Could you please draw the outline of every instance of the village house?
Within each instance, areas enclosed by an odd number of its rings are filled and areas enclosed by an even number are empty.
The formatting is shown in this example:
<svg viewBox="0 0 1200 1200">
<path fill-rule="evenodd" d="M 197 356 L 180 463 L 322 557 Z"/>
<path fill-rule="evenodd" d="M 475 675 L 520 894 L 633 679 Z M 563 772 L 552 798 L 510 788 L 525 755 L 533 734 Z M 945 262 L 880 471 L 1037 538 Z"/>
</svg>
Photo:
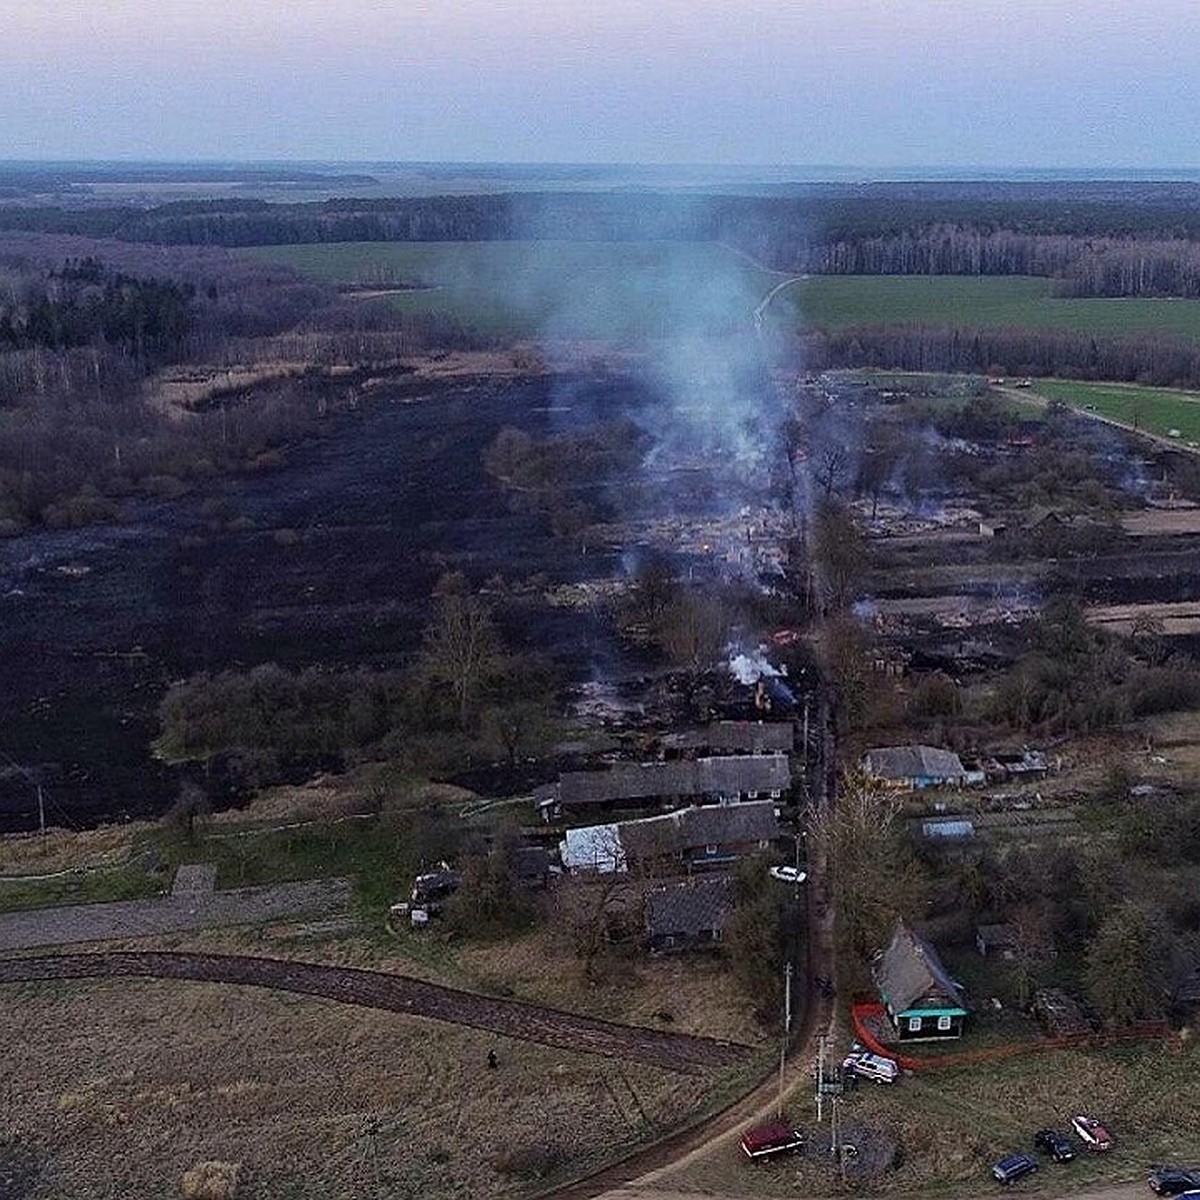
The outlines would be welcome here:
<svg viewBox="0 0 1200 1200">
<path fill-rule="evenodd" d="M 968 1012 L 962 986 L 949 975 L 932 946 L 898 921 L 890 945 L 875 960 L 872 970 L 878 992 L 900 1041 L 941 1040 L 961 1037 Z"/>
<path fill-rule="evenodd" d="M 794 749 L 794 728 L 791 722 L 741 721 L 724 720 L 712 722 L 703 728 L 665 735 L 661 740 L 665 758 L 685 758 L 707 753 L 723 755 L 769 755 L 788 754 Z"/>
<path fill-rule="evenodd" d="M 894 788 L 917 790 L 939 786 L 964 786 L 970 783 L 983 782 L 984 776 L 980 773 L 968 772 L 958 755 L 946 750 L 922 745 L 868 749 L 861 763 L 868 774 Z"/>
<path fill-rule="evenodd" d="M 567 830 L 559 848 L 563 867 L 572 873 L 622 873 L 632 871 L 654 875 L 691 872 L 730 866 L 744 856 L 766 852 L 781 834 L 772 801 L 752 801 L 735 805 L 692 807 L 655 817 Z"/>
<path fill-rule="evenodd" d="M 645 897 L 644 914 L 647 946 L 654 951 L 676 951 L 709 947 L 720 941 L 733 903 L 733 889 L 727 876 L 695 879 L 653 888 Z"/>
<path fill-rule="evenodd" d="M 764 798 L 778 801 L 791 787 L 790 763 L 787 754 L 771 753 L 710 757 L 684 761 L 617 764 L 605 770 L 572 772 L 560 776 L 559 780 L 535 789 L 534 803 L 544 820 L 551 821 L 570 814 L 604 812 L 625 808 L 677 807 L 688 804 L 731 804 Z"/>
<path fill-rule="evenodd" d="M 976 925 L 976 947 L 982 956 L 1010 960 L 1014 958 L 1018 942 L 1017 930 L 1013 925 L 1005 923 Z"/>
<path fill-rule="evenodd" d="M 1004 782 L 1010 780 L 1024 780 L 1044 777 L 1050 771 L 1050 765 L 1045 755 L 1040 751 L 1025 749 L 1018 752 L 1000 752 L 987 756 L 981 763 L 989 782 Z"/>
</svg>

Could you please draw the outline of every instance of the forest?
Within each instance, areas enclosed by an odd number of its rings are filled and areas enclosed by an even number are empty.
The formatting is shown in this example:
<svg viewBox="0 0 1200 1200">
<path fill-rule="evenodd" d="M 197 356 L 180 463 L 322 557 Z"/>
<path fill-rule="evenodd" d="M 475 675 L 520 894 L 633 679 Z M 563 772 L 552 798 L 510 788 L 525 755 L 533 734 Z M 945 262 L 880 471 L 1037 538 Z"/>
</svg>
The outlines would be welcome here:
<svg viewBox="0 0 1200 1200">
<path fill-rule="evenodd" d="M 355 380 L 350 375 L 333 388 L 329 374 L 334 364 L 352 362 L 360 372 L 427 346 L 457 345 L 466 336 L 438 316 L 407 316 L 384 305 L 341 302 L 334 291 L 289 271 L 214 248 L 142 246 L 75 237 L 0 234 L 0 532 L 12 534 L 33 525 L 70 526 L 115 518 L 130 494 L 175 495 L 192 480 L 219 472 L 251 468 L 314 422 Z M 224 364 L 238 367 L 245 382 L 202 390 L 206 400 L 180 420 L 162 400 L 161 373 L 169 365 L 200 380 Z M 256 404 L 245 404 L 247 390 L 256 390 Z"/>
<path fill-rule="evenodd" d="M 825 184 L 784 196 L 710 196 L 663 192 L 527 193 L 337 200 L 278 205 L 259 200 L 182 201 L 152 206 L 0 206 L 0 229 L 69 234 L 154 244 L 239 246 L 364 241 L 466 241 L 514 239 L 722 241 L 739 247 L 778 270 L 832 274 L 1034 275 L 1060 280 L 1063 296 L 1200 296 L 1200 192 L 1194 184 L 1123 185 L 874 185 L 855 189 Z"/>
</svg>

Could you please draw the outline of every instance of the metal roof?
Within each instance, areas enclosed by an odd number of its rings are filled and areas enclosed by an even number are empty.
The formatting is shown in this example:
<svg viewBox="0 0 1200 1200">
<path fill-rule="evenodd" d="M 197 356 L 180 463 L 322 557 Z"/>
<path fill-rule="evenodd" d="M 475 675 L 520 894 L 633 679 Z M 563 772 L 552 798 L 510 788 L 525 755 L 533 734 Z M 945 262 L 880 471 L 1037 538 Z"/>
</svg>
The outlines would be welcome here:
<svg viewBox="0 0 1200 1200">
<path fill-rule="evenodd" d="M 868 750 L 863 759 L 867 771 L 877 777 L 894 780 L 923 778 L 936 779 L 963 779 L 967 773 L 958 755 L 944 749 L 922 745 L 876 748 Z"/>
<path fill-rule="evenodd" d="M 733 890 L 728 879 L 723 877 L 698 879 L 654 889 L 646 895 L 645 910 L 647 932 L 652 938 L 677 937 L 696 937 L 701 933 L 723 930 L 733 901 Z"/>
<path fill-rule="evenodd" d="M 791 784 L 790 764 L 785 754 L 712 757 L 683 762 L 651 762 L 617 765 L 605 771 L 572 772 L 561 775 L 554 792 L 547 788 L 536 793 L 542 803 L 553 797 L 565 807 L 611 802 L 676 796 L 735 795 L 786 790 Z"/>
<path fill-rule="evenodd" d="M 974 836 L 975 830 L 973 822 L 964 818 L 954 820 L 932 820 L 923 822 L 922 829 L 924 837 L 952 840 L 968 839 Z"/>
<path fill-rule="evenodd" d="M 560 844 L 560 853 L 563 866 L 569 870 L 593 870 L 604 873 L 623 872 L 627 865 L 619 827 L 616 823 L 567 830 L 564 839 Z"/>
<path fill-rule="evenodd" d="M 962 987 L 948 973 L 931 945 L 912 932 L 902 922 L 898 922 L 890 944 L 875 963 L 874 975 L 882 997 L 890 1013 L 896 1018 L 910 1011 L 966 1012 Z"/>
</svg>

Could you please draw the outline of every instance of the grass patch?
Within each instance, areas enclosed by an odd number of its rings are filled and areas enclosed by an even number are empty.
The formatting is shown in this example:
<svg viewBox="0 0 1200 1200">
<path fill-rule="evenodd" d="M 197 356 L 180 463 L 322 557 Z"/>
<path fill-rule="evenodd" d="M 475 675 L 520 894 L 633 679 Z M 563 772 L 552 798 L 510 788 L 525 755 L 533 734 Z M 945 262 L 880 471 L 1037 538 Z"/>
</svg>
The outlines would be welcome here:
<svg viewBox="0 0 1200 1200">
<path fill-rule="evenodd" d="M 25 881 L 0 880 L 0 912 L 147 898 L 161 893 L 168 882 L 162 876 L 139 864 L 128 864 L 118 867 L 68 873 L 49 879 Z"/>
<path fill-rule="evenodd" d="M 507 1156 L 544 1165 L 553 1176 L 580 1171 L 697 1113 L 715 1093 L 729 1090 L 729 1077 L 681 1076 L 401 1016 L 247 988 L 162 981 L 62 982 L 7 988 L 0 1022 L 13 1084 L 8 1137 L 35 1146 L 58 1195 L 85 1198 L 177 1195 L 181 1175 L 200 1160 L 241 1162 L 247 1200 L 341 1196 L 512 1196 L 514 1179 L 503 1171 Z M 488 1050 L 498 1050 L 500 1069 L 486 1069 Z"/>
<path fill-rule="evenodd" d="M 1051 295 L 1052 281 L 1043 278 L 1015 277 L 906 276 L 811 276 L 782 291 L 771 307 L 776 319 L 798 321 L 809 327 L 836 330 L 858 325 L 905 324 L 945 327 L 1062 330 L 1103 337 L 1148 333 L 1200 341 L 1200 301 L 1172 299 L 1061 299 Z"/>
<path fill-rule="evenodd" d="M 1058 1051 L 967 1067 L 942 1069 L 904 1078 L 895 1088 L 866 1087 L 850 1095 L 841 1108 L 842 1126 L 882 1130 L 903 1149 L 903 1165 L 881 1177 L 872 1193 L 955 1198 L 981 1191 L 997 1195 L 1001 1190 L 990 1178 L 990 1164 L 1016 1149 L 1033 1152 L 1032 1135 L 1046 1125 L 1065 1130 L 1074 1112 L 1097 1114 L 1112 1131 L 1116 1146 L 1108 1155 L 1089 1154 L 1081 1149 L 1074 1163 L 1059 1167 L 1041 1155 L 1042 1170 L 1020 1183 L 1021 1194 L 1056 1195 L 1090 1184 L 1144 1179 L 1146 1168 L 1154 1163 L 1200 1160 L 1200 1086 L 1196 1081 L 1197 1053 L 1190 1045 L 1174 1041 L 1090 1052 Z M 690 1185 L 727 1195 L 830 1195 L 845 1192 L 830 1168 L 808 1160 L 777 1164 L 760 1171 L 744 1166 L 734 1145 L 724 1145 L 675 1178 L 682 1190 Z M 816 1131 L 815 1114 L 807 1089 L 790 1097 L 788 1113 L 801 1124 Z"/>
<path fill-rule="evenodd" d="M 1178 430 L 1178 441 L 1200 443 L 1200 393 L 1169 389 L 1119 384 L 1098 384 L 1065 380 L 1036 380 L 1032 390 L 1047 400 L 1060 402 L 1075 408 L 1091 412 L 1163 437 L 1170 436 L 1172 430 Z"/>
<path fill-rule="evenodd" d="M 217 864 L 217 889 L 252 887 L 285 882 L 343 876 L 352 879 L 362 914 L 382 922 L 384 912 L 407 888 L 416 869 L 408 842 L 403 833 L 384 829 L 377 818 L 310 823 L 296 828 L 247 830 L 204 829 L 190 842 L 166 828 L 148 834 L 148 851 L 161 857 L 170 875 L 179 864 L 204 862 Z"/>
<path fill-rule="evenodd" d="M 717 243 L 643 242 L 496 241 L 480 242 L 342 243 L 253 247 L 247 252 L 331 284 L 367 289 L 422 288 L 398 291 L 389 301 L 409 313 L 443 313 L 473 331 L 500 337 L 545 336 L 649 339 L 690 329 L 725 329 L 748 322 L 754 308 L 779 280 Z M 947 327 L 1062 330 L 1102 337 L 1147 333 L 1200 341 L 1200 301 L 1173 299 L 1055 298 L 1049 279 L 1024 277 L 896 276 L 810 276 L 799 279 L 775 296 L 767 315 L 785 330 L 798 325 L 835 331 L 856 325 L 911 324 Z"/>
</svg>

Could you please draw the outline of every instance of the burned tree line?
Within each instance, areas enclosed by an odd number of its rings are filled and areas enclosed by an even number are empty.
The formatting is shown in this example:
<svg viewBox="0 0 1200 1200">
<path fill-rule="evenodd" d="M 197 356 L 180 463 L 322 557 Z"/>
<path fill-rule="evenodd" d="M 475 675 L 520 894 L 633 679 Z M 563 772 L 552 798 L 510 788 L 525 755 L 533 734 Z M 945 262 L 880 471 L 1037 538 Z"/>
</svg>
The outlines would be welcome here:
<svg viewBox="0 0 1200 1200">
<path fill-rule="evenodd" d="M 289 271 L 221 250 L 140 246 L 71 237 L 0 235 L 0 531 L 11 533 L 35 525 L 76 525 L 115 517 L 125 496 L 141 493 L 173 495 L 191 480 L 262 463 L 262 456 L 313 428 L 315 420 L 351 392 L 365 371 L 395 368 L 398 357 L 433 345 L 453 347 L 469 340 L 450 322 L 437 316 L 409 318 L 382 305 L 339 301 L 334 293 Z M 171 413 L 159 393 L 159 375 L 169 366 L 185 381 L 192 366 L 211 381 L 200 398 Z M 358 371 L 334 377 L 329 368 L 350 362 Z M 236 367 L 243 374 L 222 384 L 222 369 Z"/>
<path fill-rule="evenodd" d="M 459 576 L 447 576 L 439 585 L 420 650 L 404 666 L 342 669 L 318 665 L 293 670 L 274 663 L 196 675 L 171 686 L 160 703 L 156 754 L 167 761 L 200 763 L 243 785 L 264 786 L 312 769 L 378 759 L 427 770 L 456 769 L 501 757 L 513 764 L 540 742 L 549 725 L 559 680 L 556 667 L 538 653 L 514 653 L 498 629 L 491 605 Z"/>
</svg>

